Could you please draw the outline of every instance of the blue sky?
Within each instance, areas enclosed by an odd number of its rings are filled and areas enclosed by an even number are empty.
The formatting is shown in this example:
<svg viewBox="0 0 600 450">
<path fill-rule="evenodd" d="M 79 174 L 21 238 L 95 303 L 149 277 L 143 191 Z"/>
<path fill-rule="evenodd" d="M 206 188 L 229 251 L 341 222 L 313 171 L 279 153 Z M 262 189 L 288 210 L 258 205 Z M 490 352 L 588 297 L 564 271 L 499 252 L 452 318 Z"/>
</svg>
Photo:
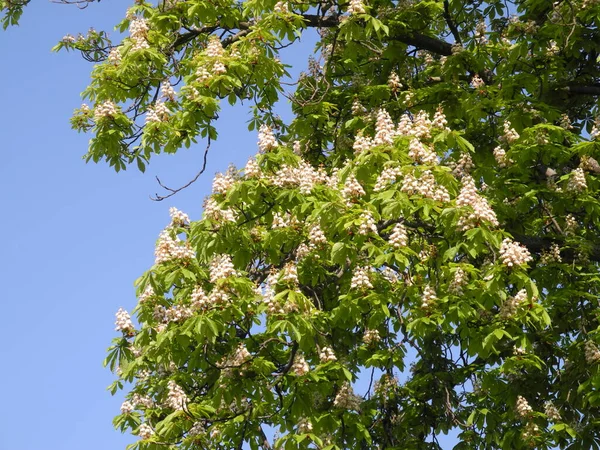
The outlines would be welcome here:
<svg viewBox="0 0 600 450">
<path fill-rule="evenodd" d="M 3 406 L 0 410 L 0 450 L 101 450 L 123 448 L 134 439 L 113 429 L 111 422 L 121 403 L 121 397 L 112 397 L 105 389 L 114 378 L 101 364 L 114 333 L 114 313 L 121 306 L 131 311 L 136 302 L 133 281 L 152 264 L 155 239 L 169 221 L 168 208 L 175 205 L 195 219 L 200 217 L 203 198 L 209 193 L 214 173 L 225 170 L 230 162 L 242 167 L 249 156 L 256 152 L 256 133 L 246 131 L 247 108 L 226 109 L 220 116 L 220 138 L 213 144 L 206 173 L 194 186 L 163 202 L 152 202 L 148 196 L 160 191 L 154 178 L 156 174 L 169 186 L 179 186 L 192 178 L 200 166 L 204 145 L 169 156 L 156 156 L 145 175 L 133 170 L 117 174 L 105 165 L 85 164 L 82 159 L 89 137 L 71 130 L 68 120 L 73 110 L 81 105 L 80 94 L 88 83 L 91 65 L 74 53 L 51 54 L 50 49 L 63 35 L 84 32 L 90 27 L 109 30 L 122 18 L 129 3 L 105 1 L 83 9 L 38 0 L 27 8 L 20 27 L 0 33 L 1 83 L 5 88 L 0 116 L 0 199 L 4 220 L 0 221 L 0 233 L 5 237 L 0 260 L 0 279 L 3 289 L 3 323 L 0 329 L 2 370 Z M 305 42 L 300 49 L 283 56 L 284 62 L 293 63 L 295 72 L 304 67 L 313 42 Z"/>
</svg>

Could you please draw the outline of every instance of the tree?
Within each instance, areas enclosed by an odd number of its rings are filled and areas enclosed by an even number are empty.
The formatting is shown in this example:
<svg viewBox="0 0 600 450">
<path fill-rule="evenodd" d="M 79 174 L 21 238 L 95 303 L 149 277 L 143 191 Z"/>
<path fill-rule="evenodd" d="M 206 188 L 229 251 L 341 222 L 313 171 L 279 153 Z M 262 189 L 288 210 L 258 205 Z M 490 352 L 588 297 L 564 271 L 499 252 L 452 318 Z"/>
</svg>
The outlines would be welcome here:
<svg viewBox="0 0 600 450">
<path fill-rule="evenodd" d="M 232 168 L 216 177 L 201 220 L 193 221 L 175 208 L 156 245 L 156 262 L 138 281 L 137 326 L 125 310 L 117 313 L 117 337 L 105 363 L 119 375 L 111 390 L 130 390 L 114 425 L 140 436 L 133 448 L 321 448 L 441 449 L 436 437 L 453 429 L 459 434 L 456 449 L 600 448 L 599 293 L 600 228 L 597 97 L 600 92 L 597 46 L 600 5 L 595 0 L 488 2 L 435 1 L 311 2 L 172 0 L 155 5 L 139 0 L 117 26 L 127 37 L 114 44 L 104 32 L 92 31 L 86 36 L 65 36 L 56 49 L 78 50 L 94 64 L 92 83 L 84 94 L 93 106 L 82 106 L 71 120 L 76 129 L 93 133 L 87 158 L 121 170 L 134 163 L 143 171 L 154 153 L 173 152 L 202 140 L 216 140 L 220 100 L 253 103 L 250 130 L 259 129 L 258 153 L 242 171 Z M 295 120 L 283 124 L 274 106 L 285 93 L 286 68 L 277 58 L 278 52 L 315 28 L 319 33 L 317 55 L 289 95 Z M 368 391 L 359 397 L 351 385 L 364 372 L 370 381 Z M 9 14 L 12 1 L 1 4 Z M 178 190 L 167 188 L 164 199 Z"/>
</svg>

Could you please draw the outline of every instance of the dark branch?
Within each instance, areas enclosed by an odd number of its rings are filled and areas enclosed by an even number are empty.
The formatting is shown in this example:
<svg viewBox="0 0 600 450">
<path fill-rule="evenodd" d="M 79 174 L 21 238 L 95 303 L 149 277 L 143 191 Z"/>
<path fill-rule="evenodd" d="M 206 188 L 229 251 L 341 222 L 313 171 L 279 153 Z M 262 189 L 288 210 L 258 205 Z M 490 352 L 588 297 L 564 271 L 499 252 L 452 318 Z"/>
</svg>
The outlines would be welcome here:
<svg viewBox="0 0 600 450">
<path fill-rule="evenodd" d="M 173 196 L 179 192 L 185 189 L 197 181 L 199 177 L 203 174 L 206 169 L 207 161 L 207 157 L 211 144 L 211 140 L 209 136 L 207 146 L 204 151 L 202 168 L 200 170 L 193 179 L 184 185 L 176 189 L 170 188 L 163 184 L 157 175 L 156 179 L 160 186 L 164 189 L 170 192 L 169 194 L 162 196 L 157 193 L 156 192 L 155 197 L 149 197 L 154 201 L 162 201 Z"/>
</svg>

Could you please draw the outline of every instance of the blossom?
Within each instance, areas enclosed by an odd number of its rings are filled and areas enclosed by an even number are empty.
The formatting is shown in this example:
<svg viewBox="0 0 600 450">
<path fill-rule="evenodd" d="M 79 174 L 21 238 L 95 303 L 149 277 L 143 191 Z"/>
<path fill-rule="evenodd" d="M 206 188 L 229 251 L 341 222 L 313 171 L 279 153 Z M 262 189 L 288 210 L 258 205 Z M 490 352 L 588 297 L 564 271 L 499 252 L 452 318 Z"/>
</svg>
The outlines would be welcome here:
<svg viewBox="0 0 600 450">
<path fill-rule="evenodd" d="M 346 198 L 354 198 L 363 196 L 365 193 L 364 189 L 352 173 L 346 180 L 342 191 L 342 195 Z"/>
<path fill-rule="evenodd" d="M 320 247 L 327 243 L 327 238 L 318 224 L 314 224 L 311 228 L 309 232 L 309 238 L 310 242 L 313 247 Z"/>
<path fill-rule="evenodd" d="M 485 86 L 485 82 L 480 78 L 478 74 L 475 74 L 471 80 L 471 81 L 470 85 L 475 89 L 479 89 Z"/>
<path fill-rule="evenodd" d="M 322 364 L 323 363 L 333 362 L 337 361 L 337 359 L 335 355 L 333 350 L 329 347 L 324 347 L 320 350 L 319 354 L 319 358 Z"/>
<path fill-rule="evenodd" d="M 128 312 L 120 307 L 116 314 L 115 331 L 121 331 L 124 333 L 128 334 L 134 331 L 134 326 L 131 320 L 131 318 Z"/>
<path fill-rule="evenodd" d="M 105 118 L 114 118 L 119 112 L 118 108 L 115 103 L 110 100 L 107 100 L 95 106 L 94 111 L 94 118 L 96 123 Z"/>
<path fill-rule="evenodd" d="M 153 123 L 159 123 L 167 121 L 169 117 L 170 111 L 164 102 L 158 101 L 152 105 L 148 106 L 146 113 L 145 124 Z"/>
<path fill-rule="evenodd" d="M 437 185 L 431 171 L 427 170 L 422 172 L 420 177 L 417 179 L 412 174 L 408 174 L 405 176 L 401 186 L 401 191 L 413 196 L 416 194 L 442 202 L 448 202 L 450 199 L 449 193 L 445 187 Z"/>
<path fill-rule="evenodd" d="M 358 231 L 359 235 L 367 235 L 371 233 L 377 234 L 378 231 L 376 223 L 370 211 L 366 211 L 360 215 L 361 222 Z"/>
<path fill-rule="evenodd" d="M 355 268 L 351 281 L 351 289 L 360 289 L 358 290 L 367 289 L 372 289 L 373 287 L 369 279 L 368 272 L 369 274 L 369 268 L 359 266 Z"/>
<path fill-rule="evenodd" d="M 496 215 L 485 198 L 480 196 L 477 192 L 473 178 L 467 175 L 462 178 L 462 188 L 456 200 L 456 205 L 460 207 L 468 207 L 471 209 L 467 212 L 462 212 L 458 222 L 458 226 L 462 231 L 467 230 L 479 225 L 482 222 L 489 222 L 490 225 L 495 226 L 499 225 Z"/>
<path fill-rule="evenodd" d="M 221 42 L 219 38 L 215 35 L 211 35 L 208 42 L 206 49 L 206 56 L 212 58 L 221 58 L 224 54 L 224 50 Z"/>
<path fill-rule="evenodd" d="M 296 355 L 292 367 L 292 371 L 298 376 L 303 376 L 307 374 L 309 372 L 310 368 L 309 364 L 306 362 L 305 358 L 301 355 Z"/>
<path fill-rule="evenodd" d="M 437 155 L 427 146 L 422 143 L 418 138 L 415 138 L 410 141 L 408 156 L 412 158 L 416 162 L 421 164 L 430 165 L 437 165 L 438 161 Z"/>
<path fill-rule="evenodd" d="M 272 130 L 268 125 L 264 124 L 259 128 L 258 139 L 258 145 L 260 152 L 266 152 L 271 150 L 277 147 L 278 143 Z"/>
<path fill-rule="evenodd" d="M 190 259 L 195 257 L 195 253 L 188 242 L 181 241 L 176 235 L 173 239 L 172 235 L 171 237 L 172 231 L 169 227 L 161 232 L 155 248 L 155 264 L 160 264 L 171 260 L 180 259 Z"/>
<path fill-rule="evenodd" d="M 390 236 L 389 242 L 394 248 L 398 248 L 407 246 L 408 240 L 406 229 L 404 225 L 398 222 L 394 227 Z"/>
<path fill-rule="evenodd" d="M 516 314 L 519 307 L 522 304 L 526 301 L 528 297 L 525 289 L 522 289 L 514 296 L 508 298 L 501 306 L 499 314 L 500 318 L 504 320 L 508 320 Z"/>
<path fill-rule="evenodd" d="M 226 254 L 221 254 L 215 256 L 212 260 L 210 266 L 210 279 L 211 283 L 215 283 L 219 280 L 225 279 L 231 276 L 238 276 L 235 270 L 230 256 Z"/>
<path fill-rule="evenodd" d="M 135 51 L 149 48 L 149 45 L 147 41 L 147 36 L 149 29 L 148 23 L 145 18 L 135 17 L 130 21 L 129 30 L 130 36 L 134 44 L 131 51 Z"/>
<path fill-rule="evenodd" d="M 509 121 L 505 121 L 503 125 L 504 135 L 503 133 L 502 140 L 503 140 L 509 144 L 513 143 L 514 142 L 520 138 L 520 136 L 516 131 L 515 129 L 511 127 L 511 123 Z"/>
<path fill-rule="evenodd" d="M 177 95 L 173 87 L 168 80 L 166 80 L 161 83 L 160 92 L 161 97 L 162 97 L 170 101 L 175 101 L 176 99 L 176 95 Z"/>
<path fill-rule="evenodd" d="M 118 47 L 112 47 L 110 51 L 109 50 L 108 58 L 107 58 L 109 62 L 115 65 L 118 65 L 121 61 L 122 57 L 120 47 L 116 46 Z"/>
<path fill-rule="evenodd" d="M 378 192 L 384 190 L 387 186 L 395 182 L 398 177 L 401 176 L 401 172 L 400 168 L 393 167 L 389 167 L 384 169 L 378 177 L 375 185 L 373 191 Z"/>
<path fill-rule="evenodd" d="M 400 79 L 398 75 L 395 71 L 392 71 L 389 76 L 388 79 L 388 87 L 395 93 L 400 89 L 402 88 L 402 83 L 401 85 Z"/>
<path fill-rule="evenodd" d="M 377 114 L 376 127 L 376 133 L 373 142 L 374 145 L 392 144 L 395 133 L 395 127 L 388 112 L 383 108 L 378 110 Z"/>
<path fill-rule="evenodd" d="M 429 285 L 427 285 L 424 289 L 422 296 L 421 307 L 423 309 L 429 309 L 432 305 L 437 299 L 437 297 L 434 289 Z"/>
<path fill-rule="evenodd" d="M 448 290 L 452 293 L 459 295 L 463 294 L 462 288 L 467 282 L 467 275 L 465 271 L 461 268 L 456 268 L 458 269 L 454 272 L 454 276 L 449 286 Z"/>
<path fill-rule="evenodd" d="M 234 184 L 236 180 L 236 174 L 237 172 L 234 166 L 230 166 L 225 174 L 219 173 L 216 174 L 213 180 L 212 189 L 212 194 L 226 194 L 229 190 Z"/>
<path fill-rule="evenodd" d="M 510 268 L 514 266 L 522 265 L 532 260 L 531 255 L 527 248 L 515 242 L 508 238 L 505 238 L 501 244 L 500 253 L 500 257 L 503 263 Z"/>
<path fill-rule="evenodd" d="M 559 411 L 556 407 L 551 401 L 547 401 L 544 405 L 544 413 L 548 418 L 550 420 L 554 422 L 560 422 L 562 419 Z"/>
<path fill-rule="evenodd" d="M 150 438 L 154 433 L 154 432 L 150 426 L 145 423 L 142 423 L 139 428 L 138 431 L 138 435 L 139 435 L 141 439 L 146 440 Z"/>
<path fill-rule="evenodd" d="M 548 251 L 544 251 L 541 256 L 540 261 L 541 264 L 545 264 L 558 263 L 563 262 L 560 253 L 560 248 L 555 242 Z"/>
<path fill-rule="evenodd" d="M 600 351 L 596 345 L 591 341 L 586 341 L 585 346 L 585 358 L 587 363 L 590 364 L 594 364 L 600 362 Z"/>
<path fill-rule="evenodd" d="M 363 338 L 363 342 L 368 345 L 371 345 L 381 340 L 380 335 L 378 330 L 374 330 L 366 329 L 364 333 Z"/>
<path fill-rule="evenodd" d="M 281 280 L 284 282 L 296 284 L 298 283 L 297 269 L 296 265 L 292 262 L 288 262 L 285 266 L 283 270 L 283 275 L 282 273 Z"/>
<path fill-rule="evenodd" d="M 313 430 L 313 426 L 310 420 L 306 418 L 301 418 L 298 422 L 297 429 L 299 434 L 307 434 L 312 432 Z"/>
<path fill-rule="evenodd" d="M 247 162 L 244 169 L 245 176 L 251 178 L 255 178 L 260 176 L 261 174 L 261 170 L 258 164 L 254 158 L 250 158 Z"/>
<path fill-rule="evenodd" d="M 352 386 L 346 381 L 341 387 L 336 396 L 334 400 L 334 407 L 350 410 L 359 410 L 361 400 L 360 397 L 354 394 Z"/>
<path fill-rule="evenodd" d="M 493 153 L 495 159 L 497 163 L 500 168 L 503 168 L 511 161 L 506 158 L 506 152 L 502 147 L 498 146 L 494 148 Z"/>
<path fill-rule="evenodd" d="M 365 8 L 362 0 L 350 0 L 349 7 L 348 5 L 348 10 L 349 14 L 353 15 L 356 14 L 365 14 Z"/>
<path fill-rule="evenodd" d="M 155 293 L 151 285 L 149 283 L 141 294 L 140 293 L 139 299 L 139 303 L 144 303 L 146 302 L 155 295 Z"/>
<path fill-rule="evenodd" d="M 569 191 L 576 192 L 581 192 L 587 189 L 587 184 L 584 171 L 581 167 L 575 169 L 571 172 L 570 177 L 568 181 L 567 188 Z"/>
<path fill-rule="evenodd" d="M 198 310 L 204 310 L 209 304 L 209 299 L 205 292 L 201 286 L 196 286 L 192 292 L 191 297 L 191 308 Z"/>
<path fill-rule="evenodd" d="M 121 414 L 130 414 L 134 409 L 134 408 L 133 404 L 129 401 L 124 401 L 121 406 L 120 408 Z"/>
<path fill-rule="evenodd" d="M 171 220 L 171 225 L 174 226 L 184 226 L 190 222 L 189 216 L 185 213 L 181 211 L 174 207 L 169 208 L 169 212 Z"/>
<path fill-rule="evenodd" d="M 175 410 L 182 410 L 186 406 L 188 402 L 188 398 L 183 389 L 174 381 L 170 380 L 168 383 L 168 391 L 166 403 L 167 407 L 171 408 Z"/>
<path fill-rule="evenodd" d="M 532 414 L 533 410 L 525 398 L 519 395 L 517 398 L 516 405 L 516 412 L 518 416 L 522 418 L 526 418 Z"/>
</svg>

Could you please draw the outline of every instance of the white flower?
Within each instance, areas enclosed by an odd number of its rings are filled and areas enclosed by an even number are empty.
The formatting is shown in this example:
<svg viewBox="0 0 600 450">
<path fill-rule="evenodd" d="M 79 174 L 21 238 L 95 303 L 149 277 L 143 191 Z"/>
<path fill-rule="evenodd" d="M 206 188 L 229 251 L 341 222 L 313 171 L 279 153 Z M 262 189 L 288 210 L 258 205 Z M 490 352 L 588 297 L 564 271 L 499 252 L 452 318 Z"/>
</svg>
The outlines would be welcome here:
<svg viewBox="0 0 600 450">
<path fill-rule="evenodd" d="M 121 414 L 130 414 L 134 409 L 134 408 L 133 404 L 129 401 L 124 401 L 121 406 L 120 408 Z"/>
<path fill-rule="evenodd" d="M 131 318 L 128 312 L 120 307 L 116 314 L 115 331 L 121 331 L 126 334 L 130 333 L 134 331 L 134 326 L 131 320 Z"/>
<path fill-rule="evenodd" d="M 260 177 L 261 173 L 261 170 L 258 164 L 254 158 L 250 158 L 247 162 L 245 167 L 244 170 L 245 175 L 249 178 L 253 178 Z"/>
<path fill-rule="evenodd" d="M 170 111 L 164 102 L 158 101 L 153 105 L 148 106 L 146 113 L 145 123 L 159 123 L 167 121 L 169 117 Z"/>
<path fill-rule="evenodd" d="M 462 288 L 467 282 L 467 276 L 465 272 L 462 268 L 457 268 L 457 270 L 455 271 L 453 279 L 449 286 L 448 290 L 452 293 L 459 295 L 463 294 Z"/>
<path fill-rule="evenodd" d="M 309 364 L 306 361 L 303 356 L 299 355 L 296 355 L 294 362 L 292 366 L 292 371 L 298 376 L 303 376 L 307 374 L 309 372 L 310 368 Z"/>
<path fill-rule="evenodd" d="M 176 410 L 182 410 L 186 406 L 188 402 L 188 398 L 183 389 L 174 381 L 170 380 L 168 383 L 168 393 L 166 403 L 167 407 Z"/>
<path fill-rule="evenodd" d="M 175 101 L 176 99 L 176 95 L 177 95 L 173 87 L 168 80 L 165 80 L 161 85 L 160 92 L 161 96 L 166 99 L 170 101 Z"/>
<path fill-rule="evenodd" d="M 421 308 L 424 309 L 429 309 L 432 305 L 437 299 L 437 297 L 434 289 L 429 285 L 427 285 L 424 289 L 422 296 Z"/>
<path fill-rule="evenodd" d="M 284 282 L 296 284 L 298 283 L 297 269 L 296 265 L 292 262 L 289 262 L 285 265 L 281 279 Z"/>
<path fill-rule="evenodd" d="M 113 64 L 116 65 L 120 63 L 122 58 L 120 47 L 116 46 L 118 47 L 112 47 L 109 53 L 108 57 L 108 61 Z"/>
<path fill-rule="evenodd" d="M 235 270 L 230 256 L 226 254 L 222 254 L 220 255 L 216 255 L 211 262 L 210 267 L 210 279 L 211 283 L 215 283 L 219 280 L 225 279 L 231 276 L 237 276 L 237 272 Z"/>
<path fill-rule="evenodd" d="M 201 286 L 196 286 L 193 291 L 191 295 L 191 305 L 192 309 L 199 310 L 203 310 L 207 308 L 209 304 L 209 299 L 205 292 Z"/>
<path fill-rule="evenodd" d="M 342 195 L 347 199 L 360 197 L 365 195 L 365 191 L 361 185 L 352 173 L 346 180 L 342 191 Z"/>
<path fill-rule="evenodd" d="M 458 224 L 459 228 L 464 231 L 477 226 L 484 221 L 493 226 L 499 225 L 496 215 L 485 198 L 481 197 L 477 192 L 473 178 L 467 175 L 462 178 L 462 188 L 456 200 L 456 205 L 460 207 L 470 207 L 469 211 L 461 213 Z"/>
<path fill-rule="evenodd" d="M 142 440 L 146 440 L 151 438 L 154 433 L 154 432 L 150 426 L 145 423 L 142 423 L 139 428 L 138 430 L 138 434 Z"/>
<path fill-rule="evenodd" d="M 346 381 L 341 387 L 336 396 L 334 400 L 334 407 L 350 410 L 358 410 L 360 407 L 361 398 L 355 394 L 354 394 L 352 386 Z"/>
<path fill-rule="evenodd" d="M 430 165 L 438 165 L 438 158 L 436 154 L 430 148 L 425 145 L 417 138 L 414 139 L 412 139 L 409 145 L 409 151 L 408 155 L 416 162 L 421 164 Z"/>
<path fill-rule="evenodd" d="M 119 112 L 118 108 L 115 103 L 110 100 L 106 100 L 100 104 L 95 106 L 94 111 L 94 118 L 96 122 L 97 122 L 105 118 L 114 118 Z"/>
<path fill-rule="evenodd" d="M 501 306 L 499 314 L 500 318 L 504 320 L 508 320 L 516 314 L 520 305 L 527 301 L 528 297 L 525 289 L 521 289 L 514 297 L 509 297 Z"/>
<path fill-rule="evenodd" d="M 334 350 L 329 347 L 323 347 L 320 352 L 319 354 L 319 358 L 322 364 L 323 363 L 333 362 L 337 361 L 337 359 L 333 351 Z"/>
<path fill-rule="evenodd" d="M 590 364 L 594 364 L 600 362 L 600 351 L 596 345 L 591 341 L 586 341 L 585 346 L 585 358 L 587 363 Z"/>
<path fill-rule="evenodd" d="M 522 418 L 526 418 L 532 414 L 533 410 L 525 398 L 519 395 L 517 398 L 516 407 L 516 411 L 518 416 Z"/>
<path fill-rule="evenodd" d="M 405 226 L 401 223 L 397 223 L 394 227 L 390 236 L 389 243 L 395 248 L 406 247 L 408 243 L 408 238 Z"/>
<path fill-rule="evenodd" d="M 388 87 L 395 93 L 400 89 L 402 88 L 402 83 L 401 85 L 400 79 L 398 75 L 395 71 L 392 71 L 389 76 L 388 79 Z"/>
<path fill-rule="evenodd" d="M 190 222 L 189 216 L 181 211 L 174 207 L 169 208 L 169 212 L 171 220 L 171 225 L 174 226 L 184 226 Z"/>
<path fill-rule="evenodd" d="M 494 148 L 493 153 L 495 159 L 499 167 L 502 168 L 506 167 L 507 164 L 512 161 L 508 160 L 506 156 L 506 152 L 502 147 L 498 146 Z"/>
<path fill-rule="evenodd" d="M 361 222 L 358 230 L 358 234 L 363 235 L 367 235 L 372 233 L 377 235 L 378 231 L 377 226 L 375 221 L 370 211 L 366 211 L 360 215 Z"/>
<path fill-rule="evenodd" d="M 401 172 L 400 168 L 394 167 L 388 167 L 382 171 L 377 180 L 373 190 L 377 192 L 384 190 L 387 186 L 396 182 L 397 178 L 401 176 Z"/>
<path fill-rule="evenodd" d="M 546 401 L 544 407 L 544 413 L 548 418 L 551 421 L 556 422 L 560 422 L 562 419 L 559 411 L 557 407 L 550 401 Z"/>
<path fill-rule="evenodd" d="M 195 257 L 195 253 L 188 242 L 181 241 L 176 235 L 174 239 L 171 235 L 172 231 L 169 227 L 161 232 L 155 248 L 155 264 L 160 264 L 169 261 L 179 259 L 190 259 Z"/>
<path fill-rule="evenodd" d="M 300 434 L 307 434 L 312 432 L 313 430 L 313 426 L 310 420 L 309 420 L 305 418 L 301 418 L 298 423 L 297 427 L 299 435 Z"/>
<path fill-rule="evenodd" d="M 311 228 L 309 232 L 309 239 L 312 247 L 321 247 L 327 243 L 327 239 L 325 235 L 319 225 L 320 224 L 314 224 Z"/>
<path fill-rule="evenodd" d="M 362 0 L 350 0 L 349 7 L 348 5 L 348 10 L 349 14 L 353 15 L 356 14 L 365 14 L 365 8 Z"/>
<path fill-rule="evenodd" d="M 395 127 L 388 112 L 383 108 L 378 110 L 377 114 L 376 127 L 376 133 L 373 142 L 374 145 L 392 144 L 395 133 Z"/>
<path fill-rule="evenodd" d="M 587 189 L 587 184 L 584 171 L 581 167 L 575 169 L 571 172 L 570 177 L 568 181 L 567 188 L 569 191 L 576 192 L 581 192 Z"/>
<path fill-rule="evenodd" d="M 259 128 L 258 139 L 258 145 L 260 152 L 267 152 L 277 147 L 278 143 L 272 130 L 268 125 L 264 124 Z"/>
<path fill-rule="evenodd" d="M 503 125 L 504 135 L 503 133 L 502 140 L 503 140 L 509 144 L 513 143 L 514 142 L 520 138 L 520 136 L 516 131 L 515 129 L 511 127 L 511 123 L 509 121 L 505 121 Z"/>
<path fill-rule="evenodd" d="M 221 58 L 224 54 L 224 50 L 220 40 L 217 36 L 211 35 L 209 39 L 208 44 L 206 48 L 206 56 L 212 58 Z"/>
<path fill-rule="evenodd" d="M 475 74 L 472 79 L 470 85 L 475 89 L 479 89 L 485 86 L 485 82 L 480 78 L 478 74 Z"/>
<path fill-rule="evenodd" d="M 378 330 L 371 330 L 367 329 L 364 334 L 363 337 L 363 342 L 367 345 L 371 345 L 381 340 L 380 335 Z"/>
<path fill-rule="evenodd" d="M 216 174 L 213 180 L 212 189 L 212 194 L 227 194 L 228 190 L 235 184 L 237 171 L 233 165 L 231 165 L 225 174 L 219 173 Z"/>
<path fill-rule="evenodd" d="M 510 268 L 514 266 L 522 265 L 532 260 L 531 255 L 527 248 L 515 242 L 508 238 L 505 238 L 502 243 L 500 250 L 500 257 L 503 263 Z"/>
<path fill-rule="evenodd" d="M 369 268 L 359 266 L 355 268 L 351 281 L 351 289 L 360 289 L 358 290 L 367 289 L 372 289 L 373 287 L 369 279 Z"/>
</svg>

